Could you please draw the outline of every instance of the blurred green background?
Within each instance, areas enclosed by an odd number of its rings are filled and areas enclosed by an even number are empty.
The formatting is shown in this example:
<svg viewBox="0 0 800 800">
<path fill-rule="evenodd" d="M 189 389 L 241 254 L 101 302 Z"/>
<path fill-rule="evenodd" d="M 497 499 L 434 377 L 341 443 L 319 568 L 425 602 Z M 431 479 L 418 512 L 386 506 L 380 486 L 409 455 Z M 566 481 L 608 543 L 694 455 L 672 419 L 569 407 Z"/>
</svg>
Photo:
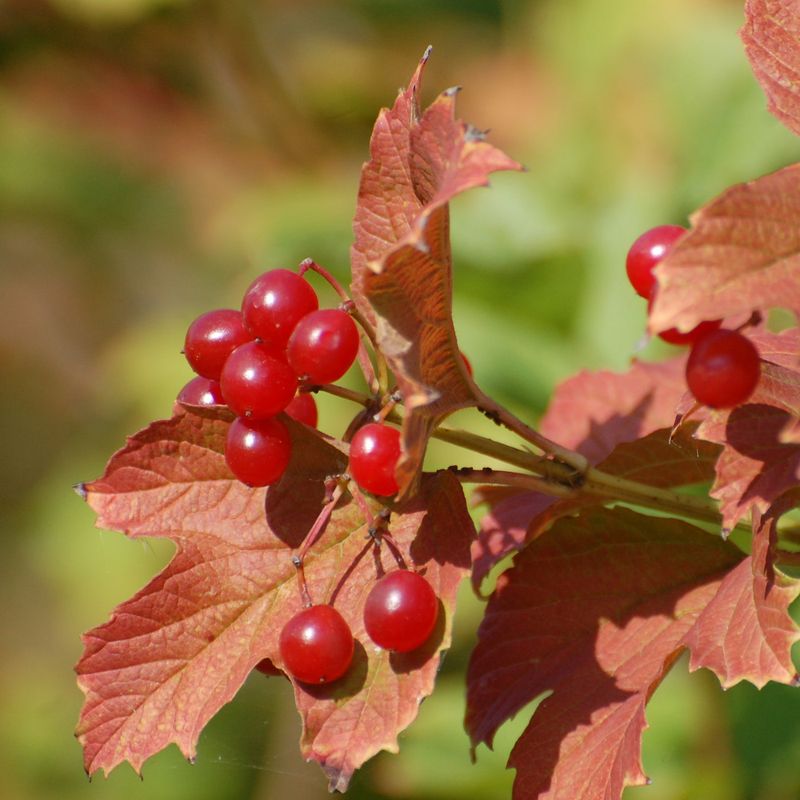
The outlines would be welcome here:
<svg viewBox="0 0 800 800">
<path fill-rule="evenodd" d="M 72 733 L 82 699 L 71 670 L 81 651 L 79 636 L 150 578 L 169 557 L 169 546 L 131 541 L 94 528 L 92 514 L 70 490 L 74 483 L 96 477 L 125 435 L 170 412 L 172 399 L 190 374 L 180 355 L 185 326 L 206 308 L 234 305 L 257 272 L 312 256 L 345 280 L 356 187 L 373 119 L 409 77 L 427 43 L 435 46 L 425 79 L 426 101 L 448 86 L 461 84 L 460 113 L 530 169 L 524 175 L 497 175 L 491 191 L 479 190 L 454 202 L 455 312 L 460 341 L 483 387 L 531 421 L 542 412 L 554 383 L 580 368 L 623 368 L 640 346 L 646 311 L 626 284 L 623 261 L 628 245 L 646 226 L 685 221 L 687 214 L 730 184 L 799 160 L 798 142 L 768 115 L 737 38 L 742 0 L 339 0 L 5 0 L 0 6 L 0 352 L 4 450 L 0 463 L 3 611 L 0 681 L 0 785 L 9 800 L 168 798 L 321 798 L 328 794 L 320 771 L 297 755 L 298 724 L 285 681 L 255 674 L 201 735 L 198 765 L 189 767 L 173 747 L 145 764 L 143 783 L 126 767 L 88 784 Z M 796 800 L 800 795 L 800 693 L 783 687 L 738 687 L 724 694 L 706 672 L 689 676 L 682 661 L 652 700 L 644 759 L 654 786 L 625 792 L 629 800 Z M 353 798 L 504 798 L 511 789 L 504 761 L 528 714 L 523 712 L 498 737 L 494 754 L 481 747 L 472 767 L 463 730 L 464 671 L 482 606 L 465 590 L 454 645 L 444 664 L 436 694 L 422 706 L 418 723 L 402 736 L 400 756 L 379 755 L 355 777 Z M 341 433 L 351 409 L 333 399 L 322 401 L 321 428 Z M 488 422 L 469 414 L 458 421 L 482 432 Z M 440 448 L 431 459 L 452 462 L 453 454 Z M 649 344 L 644 355 L 667 352 Z"/>
</svg>

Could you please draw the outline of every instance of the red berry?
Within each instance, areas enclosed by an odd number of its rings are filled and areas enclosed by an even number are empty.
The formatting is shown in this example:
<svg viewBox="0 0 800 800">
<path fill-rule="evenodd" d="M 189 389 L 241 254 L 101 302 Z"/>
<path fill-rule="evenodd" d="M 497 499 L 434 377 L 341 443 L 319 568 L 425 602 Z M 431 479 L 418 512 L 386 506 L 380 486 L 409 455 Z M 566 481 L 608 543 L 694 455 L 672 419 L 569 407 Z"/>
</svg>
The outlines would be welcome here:
<svg viewBox="0 0 800 800">
<path fill-rule="evenodd" d="M 192 322 L 187 331 L 184 346 L 184 354 L 192 369 L 200 375 L 218 381 L 224 363 L 233 350 L 253 338 L 244 326 L 241 312 L 230 309 L 219 309 L 204 313 Z"/>
<path fill-rule="evenodd" d="M 686 378 L 689 389 L 700 403 L 713 408 L 732 408 L 745 402 L 756 388 L 760 375 L 760 360 L 758 352 L 750 340 L 737 331 L 722 329 L 709 334 L 692 346 L 686 366 Z"/>
<path fill-rule="evenodd" d="M 306 315 L 297 325 L 291 335 L 287 344 L 287 353 L 288 361 L 299 377 L 304 377 L 313 384 L 323 384 L 335 381 L 342 377 L 352 364 L 357 354 L 359 345 L 359 335 L 355 324 L 347 313 L 339 309 L 321 309 Z"/>
<path fill-rule="evenodd" d="M 655 284 L 653 269 L 664 257 L 673 244 L 687 231 L 684 227 L 672 225 L 661 225 L 653 228 L 640 235 L 629 249 L 626 260 L 626 269 L 629 280 L 636 292 L 645 299 L 649 298 Z"/>
<path fill-rule="evenodd" d="M 328 605 L 316 605 L 305 609 L 294 616 L 286 624 L 280 634 L 279 646 L 284 669 L 298 681 L 314 684 L 331 682 L 342 676 L 350 666 L 354 651 L 354 640 L 348 624 L 337 610 Z"/>
<path fill-rule="evenodd" d="M 301 318 L 318 308 L 318 299 L 312 286 L 303 278 L 297 274 L 285 269 L 276 269 L 264 273 L 256 278 L 245 293 L 242 305 L 242 312 L 245 324 L 255 337 L 284 347 L 292 331 Z"/>
<path fill-rule="evenodd" d="M 285 425 L 277 419 L 251 420 L 237 418 L 231 423 L 227 435 L 225 449 L 226 462 L 233 473 L 242 483 L 251 486 L 267 486 L 277 481 L 283 474 L 289 462 L 291 454 L 291 438 Z"/>
<path fill-rule="evenodd" d="M 272 346 L 255 342 L 248 342 L 235 350 L 228 358 L 223 368 L 220 380 L 223 395 L 230 409 L 238 415 L 258 419 L 270 417 L 285 409 L 294 396 L 297 388 L 297 378 L 290 366 L 279 358 L 281 352 Z"/>
<path fill-rule="evenodd" d="M 661 332 L 657 335 L 665 342 L 678 346 L 692 345 L 712 332 L 718 330 L 723 320 L 711 320 L 702 322 L 689 331 L 684 333 L 680 332 L 675 328 L 671 328 Z"/>
<path fill-rule="evenodd" d="M 313 395 L 307 392 L 300 392 L 292 399 L 285 409 L 285 413 L 292 418 L 309 426 L 316 428 L 318 420 L 318 415 L 316 403 Z"/>
<path fill-rule="evenodd" d="M 369 423 L 360 428 L 353 437 L 350 445 L 349 472 L 359 487 L 373 494 L 381 496 L 390 496 L 397 493 L 398 487 L 395 470 L 401 454 L 400 430 L 378 423 Z"/>
<path fill-rule="evenodd" d="M 192 379 L 182 388 L 177 397 L 178 402 L 188 405 L 201 406 L 211 406 L 226 405 L 222 394 L 220 384 L 216 381 L 198 375 Z"/>
<path fill-rule="evenodd" d="M 704 321 L 700 323 L 692 329 L 686 332 L 679 332 L 677 328 L 670 328 L 657 334 L 659 338 L 668 343 L 679 346 L 691 345 L 698 341 L 708 334 L 720 328 L 722 321 L 721 319 Z M 648 298 L 648 315 L 650 311 L 655 298 L 655 292 Z"/>
<path fill-rule="evenodd" d="M 426 641 L 433 631 L 438 616 L 439 604 L 435 592 L 428 582 L 420 575 L 405 569 L 400 569 L 389 573 L 376 582 L 367 597 L 364 610 L 364 621 L 366 632 L 374 642 L 385 649 L 401 652 L 407 652 L 416 648 Z"/>
</svg>

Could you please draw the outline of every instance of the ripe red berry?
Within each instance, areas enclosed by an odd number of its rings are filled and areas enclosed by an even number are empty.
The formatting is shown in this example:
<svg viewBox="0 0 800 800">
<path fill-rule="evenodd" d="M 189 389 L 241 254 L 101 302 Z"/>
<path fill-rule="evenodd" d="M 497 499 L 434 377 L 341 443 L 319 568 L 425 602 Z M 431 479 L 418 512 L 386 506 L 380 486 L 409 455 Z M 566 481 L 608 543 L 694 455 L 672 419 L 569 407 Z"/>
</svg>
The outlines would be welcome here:
<svg viewBox="0 0 800 800">
<path fill-rule="evenodd" d="M 700 403 L 713 408 L 732 408 L 745 402 L 756 388 L 761 372 L 759 354 L 752 342 L 737 331 L 722 329 L 709 334 L 695 344 L 690 351 L 686 367 L 686 378 L 689 389 Z"/>
<path fill-rule="evenodd" d="M 359 487 L 373 494 L 381 496 L 390 496 L 397 493 L 398 487 L 395 471 L 401 453 L 400 430 L 378 423 L 369 423 L 360 428 L 353 437 L 350 445 L 349 472 Z"/>
<path fill-rule="evenodd" d="M 723 320 L 709 320 L 700 323 L 688 332 L 682 333 L 675 328 L 671 328 L 661 332 L 657 335 L 665 342 L 678 346 L 692 345 L 712 332 L 718 330 Z"/>
<path fill-rule="evenodd" d="M 291 438 L 285 425 L 279 420 L 272 418 L 261 420 L 250 420 L 238 418 L 231 423 L 227 435 L 225 449 L 225 459 L 232 472 L 241 482 L 254 487 L 267 486 L 277 481 L 285 471 L 291 456 Z"/>
<path fill-rule="evenodd" d="M 301 611 L 287 622 L 280 634 L 279 647 L 284 669 L 298 681 L 313 684 L 327 683 L 341 677 L 349 668 L 354 652 L 354 640 L 348 624 L 337 610 L 328 605 L 315 605 Z"/>
<path fill-rule="evenodd" d="M 219 382 L 198 375 L 192 379 L 182 388 L 177 397 L 178 402 L 188 405 L 203 406 L 210 406 L 225 405 Z"/>
<path fill-rule="evenodd" d="M 220 379 L 223 396 L 231 410 L 238 415 L 258 419 L 270 417 L 285 409 L 294 396 L 297 388 L 297 378 L 290 366 L 279 358 L 280 352 L 272 346 L 255 342 L 248 342 L 235 350 L 225 362 Z"/>
<path fill-rule="evenodd" d="M 684 346 L 693 344 L 701 339 L 709 333 L 721 328 L 722 319 L 713 320 L 703 321 L 687 332 L 681 332 L 676 328 L 670 328 L 657 334 L 659 338 L 668 343 L 678 346 Z M 648 314 L 650 313 L 655 297 L 655 292 L 648 298 Z"/>
<path fill-rule="evenodd" d="M 374 642 L 385 649 L 401 652 L 407 652 L 417 648 L 427 640 L 436 624 L 439 608 L 438 600 L 432 586 L 420 575 L 405 569 L 399 569 L 385 575 L 373 586 L 366 599 L 364 610 L 364 621 L 366 632 Z"/>
<path fill-rule="evenodd" d="M 184 346 L 184 354 L 192 369 L 200 375 L 218 381 L 224 363 L 233 350 L 253 338 L 244 326 L 241 312 L 230 309 L 218 309 L 204 313 L 192 322 L 187 331 Z"/>
<path fill-rule="evenodd" d="M 636 292 L 645 299 L 649 298 L 655 284 L 653 269 L 664 257 L 673 244 L 687 231 L 684 227 L 672 225 L 661 225 L 653 228 L 640 235 L 629 249 L 626 260 L 626 269 L 629 280 Z"/>
<path fill-rule="evenodd" d="M 281 346 L 285 345 L 292 331 L 301 318 L 318 308 L 318 299 L 312 286 L 303 278 L 297 274 L 285 269 L 276 269 L 264 273 L 256 278 L 245 293 L 242 305 L 242 312 L 246 326 L 254 336 L 271 343 Z"/>
<path fill-rule="evenodd" d="M 317 426 L 318 418 L 317 406 L 313 395 L 307 392 L 299 392 L 290 402 L 285 409 L 285 413 L 292 418 L 298 421 L 315 428 Z"/>
<path fill-rule="evenodd" d="M 357 328 L 351 317 L 345 312 L 339 309 L 321 309 L 306 315 L 297 325 L 291 335 L 287 344 L 287 353 L 288 361 L 299 377 L 304 377 L 313 384 L 323 384 L 335 381 L 342 377 L 352 364 L 357 354 L 359 345 L 359 337 Z"/>
</svg>

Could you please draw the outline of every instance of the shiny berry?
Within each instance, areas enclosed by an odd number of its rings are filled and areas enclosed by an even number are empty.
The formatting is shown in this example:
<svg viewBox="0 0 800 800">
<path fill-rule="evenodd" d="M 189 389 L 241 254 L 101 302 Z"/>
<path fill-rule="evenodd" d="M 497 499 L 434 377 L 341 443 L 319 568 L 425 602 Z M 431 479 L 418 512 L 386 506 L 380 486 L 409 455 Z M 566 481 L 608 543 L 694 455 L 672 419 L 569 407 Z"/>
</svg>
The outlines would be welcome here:
<svg viewBox="0 0 800 800">
<path fill-rule="evenodd" d="M 684 346 L 693 344 L 701 339 L 709 333 L 719 329 L 722 323 L 721 319 L 700 322 L 697 326 L 686 332 L 681 332 L 676 328 L 670 328 L 657 334 L 665 342 L 678 346 Z M 648 315 L 652 307 L 653 302 L 655 298 L 655 293 L 653 293 L 648 300 Z"/>
<path fill-rule="evenodd" d="M 227 433 L 225 448 L 225 458 L 229 467 L 238 480 L 247 485 L 256 487 L 267 486 L 277 481 L 285 471 L 291 456 L 291 438 L 285 425 L 279 420 L 272 418 L 261 420 L 249 420 L 239 417 L 232 422 Z"/>
<path fill-rule="evenodd" d="M 318 299 L 312 286 L 303 278 L 297 274 L 285 269 L 276 269 L 264 273 L 255 279 L 244 295 L 242 310 L 245 325 L 252 334 L 266 342 L 284 346 L 297 323 L 305 316 L 318 308 Z"/>
<path fill-rule="evenodd" d="M 298 376 L 306 378 L 311 384 L 323 384 L 335 381 L 342 377 L 355 360 L 359 345 L 359 335 L 355 323 L 347 313 L 339 309 L 321 309 L 306 315 L 297 325 L 291 335 L 287 344 L 287 353 L 288 361 Z"/>
<path fill-rule="evenodd" d="M 750 340 L 737 331 L 721 329 L 707 335 L 692 347 L 686 364 L 686 378 L 689 389 L 699 402 L 712 408 L 732 408 L 745 402 L 756 388 L 760 375 L 760 360 L 758 352 Z"/>
<path fill-rule="evenodd" d="M 350 444 L 349 467 L 350 475 L 360 488 L 379 496 L 390 496 L 397 493 L 398 487 L 395 470 L 401 454 L 400 430 L 378 423 L 368 423 L 359 429 L 354 435 Z"/>
<path fill-rule="evenodd" d="M 407 652 L 417 648 L 429 638 L 436 624 L 440 604 L 433 589 L 421 575 L 405 569 L 399 569 L 387 574 L 377 581 L 367 596 L 364 609 L 364 621 L 366 632 L 374 642 L 385 649 L 400 652 Z"/>
<path fill-rule="evenodd" d="M 330 682 L 342 676 L 350 666 L 354 651 L 354 640 L 348 624 L 337 610 L 328 605 L 315 605 L 301 611 L 287 622 L 280 634 L 279 647 L 285 670 L 298 681 L 311 684 L 318 684 Z"/>
<path fill-rule="evenodd" d="M 216 406 L 225 405 L 220 386 L 218 382 L 199 375 L 192 379 L 182 388 L 177 397 L 178 402 L 188 405 L 201 406 Z"/>
<path fill-rule="evenodd" d="M 661 225 L 653 228 L 640 235 L 629 249 L 626 260 L 626 269 L 629 280 L 636 292 L 645 299 L 649 298 L 652 293 L 655 282 L 653 271 L 654 267 L 662 260 L 672 246 L 686 231 L 684 227 L 672 225 Z"/>
<path fill-rule="evenodd" d="M 658 333 L 659 338 L 668 343 L 678 346 L 682 346 L 691 345 L 703 338 L 710 333 L 719 329 L 723 320 L 711 320 L 702 322 L 687 332 L 681 332 L 674 327 Z"/>
<path fill-rule="evenodd" d="M 285 409 L 285 413 L 292 418 L 309 426 L 316 428 L 318 420 L 318 415 L 317 406 L 313 395 L 307 392 L 300 392 L 292 399 Z"/>
<path fill-rule="evenodd" d="M 272 346 L 255 342 L 248 342 L 235 350 L 228 358 L 222 370 L 220 380 L 223 396 L 230 409 L 238 415 L 258 419 L 270 417 L 285 409 L 294 396 L 297 388 L 297 377 L 289 365 L 280 358 L 280 352 Z"/>
<path fill-rule="evenodd" d="M 218 381 L 223 365 L 232 351 L 254 337 L 245 329 L 241 313 L 231 309 L 217 309 L 203 314 L 193 321 L 187 330 L 184 346 L 184 354 L 192 369 L 200 375 Z"/>
</svg>

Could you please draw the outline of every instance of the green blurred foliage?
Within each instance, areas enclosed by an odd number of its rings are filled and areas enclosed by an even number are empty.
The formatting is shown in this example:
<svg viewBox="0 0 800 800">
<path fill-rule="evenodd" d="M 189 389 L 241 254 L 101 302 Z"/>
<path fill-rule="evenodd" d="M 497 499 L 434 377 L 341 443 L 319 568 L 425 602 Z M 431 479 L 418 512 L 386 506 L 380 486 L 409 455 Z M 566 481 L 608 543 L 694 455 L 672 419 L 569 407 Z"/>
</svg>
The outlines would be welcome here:
<svg viewBox="0 0 800 800">
<path fill-rule="evenodd" d="M 0 518 L 4 535 L 0 758 L 5 796 L 20 800 L 59 798 L 311 798 L 328 794 L 320 771 L 297 755 L 298 722 L 284 680 L 255 675 L 201 736 L 198 765 L 188 767 L 173 748 L 148 762 L 142 784 L 127 767 L 87 784 L 71 733 L 82 701 L 71 668 L 80 653 L 80 632 L 103 621 L 112 608 L 148 580 L 170 556 L 169 544 L 135 542 L 93 528 L 93 517 L 69 488 L 96 475 L 127 434 L 170 411 L 173 397 L 189 374 L 179 354 L 187 322 L 207 308 L 234 304 L 256 272 L 312 256 L 346 281 L 351 220 L 359 171 L 376 111 L 391 102 L 429 41 L 436 47 L 426 75 L 425 97 L 459 83 L 461 114 L 528 167 L 527 175 L 497 175 L 490 191 L 477 191 L 454 202 L 455 314 L 460 340 L 483 387 L 525 417 L 535 421 L 557 381 L 582 368 L 623 368 L 640 349 L 645 310 L 626 284 L 622 262 L 629 242 L 650 224 L 678 221 L 733 182 L 752 178 L 797 159 L 797 141 L 768 115 L 737 38 L 743 4 L 729 0 L 573 0 L 480 0 L 435 2 L 388 0 L 8 0 L 0 11 L 0 400 L 5 445 L 0 463 Z M 800 797 L 800 697 L 786 687 L 737 687 L 723 695 L 709 674 L 688 675 L 682 661 L 652 700 L 644 759 L 655 784 L 625 797 L 781 800 Z M 499 734 L 494 754 L 481 747 L 474 767 L 462 728 L 464 671 L 483 607 L 465 588 L 452 650 L 446 659 L 437 692 L 422 706 L 419 722 L 401 737 L 401 754 L 376 757 L 353 781 L 353 798 L 506 797 L 512 777 L 502 765 L 531 712 L 525 710 Z M 353 412 L 345 401 L 322 399 L 321 427 L 336 434 Z M 479 415 L 464 413 L 455 422 L 491 436 L 495 428 Z M 431 465 L 460 460 L 455 449 L 436 445 Z M 657 358 L 666 348 L 653 343 L 643 353 Z"/>
</svg>

